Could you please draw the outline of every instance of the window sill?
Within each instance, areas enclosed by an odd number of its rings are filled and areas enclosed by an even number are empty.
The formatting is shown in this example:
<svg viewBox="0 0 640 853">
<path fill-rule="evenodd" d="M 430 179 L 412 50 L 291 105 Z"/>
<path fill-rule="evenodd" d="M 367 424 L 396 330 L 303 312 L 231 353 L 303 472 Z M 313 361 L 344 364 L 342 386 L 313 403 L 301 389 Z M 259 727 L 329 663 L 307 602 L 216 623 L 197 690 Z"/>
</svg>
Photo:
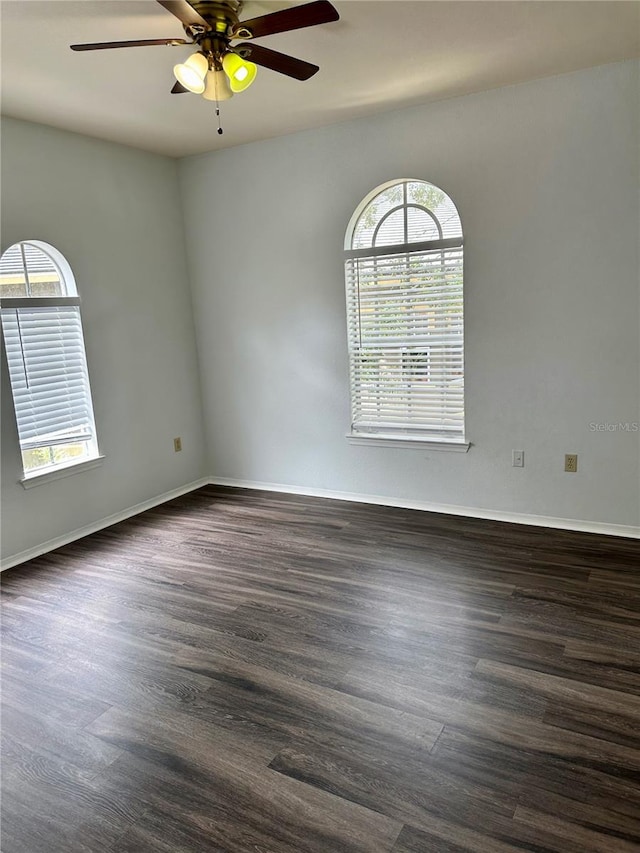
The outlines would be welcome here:
<svg viewBox="0 0 640 853">
<path fill-rule="evenodd" d="M 472 444 L 458 439 L 454 440 L 427 438 L 416 436 L 393 436 L 377 434 L 347 434 L 346 438 L 350 444 L 384 447 L 393 447 L 466 453 Z"/>
<path fill-rule="evenodd" d="M 58 467 L 39 473 L 28 475 L 19 481 L 26 490 L 46 483 L 52 481 L 68 477 L 81 472 L 95 468 L 101 465 L 105 457 L 102 455 L 80 462 Z"/>
</svg>

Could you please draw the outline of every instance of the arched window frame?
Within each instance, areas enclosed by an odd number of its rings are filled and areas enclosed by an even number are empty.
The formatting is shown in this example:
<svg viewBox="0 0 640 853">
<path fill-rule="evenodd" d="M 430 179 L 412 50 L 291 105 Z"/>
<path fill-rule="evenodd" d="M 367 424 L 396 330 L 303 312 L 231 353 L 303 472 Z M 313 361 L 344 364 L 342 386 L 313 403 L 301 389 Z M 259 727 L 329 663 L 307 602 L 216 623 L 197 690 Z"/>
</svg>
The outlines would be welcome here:
<svg viewBox="0 0 640 853">
<path fill-rule="evenodd" d="M 72 270 L 64 256 L 54 247 L 42 241 L 29 239 L 11 245 L 0 257 L 0 311 L 23 468 L 23 485 L 27 487 L 98 464 L 102 458 L 99 454 L 80 311 L 80 299 Z"/>
<path fill-rule="evenodd" d="M 470 447 L 465 437 L 464 410 L 463 231 L 456 205 L 443 190 L 425 181 L 405 178 L 386 182 L 372 190 L 356 208 L 347 228 L 344 247 L 351 405 L 351 430 L 347 438 L 357 443 L 391 444 L 465 451 Z M 428 217 L 434 234 L 428 234 L 429 239 L 410 239 L 409 212 L 415 208 Z M 403 211 L 403 234 L 390 233 L 395 239 L 379 242 L 385 224 L 399 211 Z M 390 196 L 401 192 L 401 198 L 375 220 L 376 204 L 391 190 Z M 436 199 L 432 205 L 417 203 L 413 197 L 423 188 Z M 443 270 L 440 281 L 433 271 L 438 264 Z M 385 281 L 384 289 L 374 292 L 380 281 Z M 363 232 L 359 224 L 369 221 Z M 425 319 L 430 310 L 432 320 Z"/>
</svg>

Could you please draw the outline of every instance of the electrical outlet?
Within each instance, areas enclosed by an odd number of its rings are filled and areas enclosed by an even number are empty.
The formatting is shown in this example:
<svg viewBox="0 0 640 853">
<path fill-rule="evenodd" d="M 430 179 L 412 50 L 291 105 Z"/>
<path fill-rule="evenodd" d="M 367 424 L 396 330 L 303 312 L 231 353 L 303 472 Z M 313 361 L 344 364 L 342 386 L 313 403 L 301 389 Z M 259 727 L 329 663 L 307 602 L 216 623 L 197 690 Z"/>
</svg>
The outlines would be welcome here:
<svg viewBox="0 0 640 853">
<path fill-rule="evenodd" d="M 182 444 L 181 437 L 178 437 L 174 438 L 174 451 L 179 453 L 182 449 Z"/>
<path fill-rule="evenodd" d="M 524 467 L 524 451 L 520 450 L 512 450 L 512 466 L 515 467 L 520 467 L 520 468 Z"/>
<path fill-rule="evenodd" d="M 577 454 L 565 454 L 565 462 L 564 471 L 567 472 L 573 473 L 577 472 L 578 466 L 578 458 Z"/>
</svg>

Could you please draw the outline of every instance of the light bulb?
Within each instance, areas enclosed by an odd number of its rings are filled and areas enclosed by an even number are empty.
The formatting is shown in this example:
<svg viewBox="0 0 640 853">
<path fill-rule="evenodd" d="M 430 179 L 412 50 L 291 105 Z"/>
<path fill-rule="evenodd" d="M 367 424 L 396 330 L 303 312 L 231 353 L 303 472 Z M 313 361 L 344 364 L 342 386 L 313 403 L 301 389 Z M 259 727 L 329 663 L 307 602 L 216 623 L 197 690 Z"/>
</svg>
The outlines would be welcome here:
<svg viewBox="0 0 640 853">
<path fill-rule="evenodd" d="M 205 99 L 213 101 L 222 101 L 230 99 L 233 95 L 227 76 L 222 70 L 210 69 L 205 77 L 205 89 L 202 95 Z"/>
<path fill-rule="evenodd" d="M 230 51 L 224 55 L 222 62 L 223 68 L 229 79 L 232 92 L 241 92 L 248 88 L 254 80 L 257 74 L 257 66 L 253 63 L 243 59 L 237 54 Z"/>
<path fill-rule="evenodd" d="M 209 64 L 207 58 L 201 53 L 196 53 L 191 56 L 183 63 L 174 66 L 174 74 L 179 83 L 193 93 L 200 94 L 204 92 L 205 88 L 205 77 L 207 73 Z"/>
</svg>

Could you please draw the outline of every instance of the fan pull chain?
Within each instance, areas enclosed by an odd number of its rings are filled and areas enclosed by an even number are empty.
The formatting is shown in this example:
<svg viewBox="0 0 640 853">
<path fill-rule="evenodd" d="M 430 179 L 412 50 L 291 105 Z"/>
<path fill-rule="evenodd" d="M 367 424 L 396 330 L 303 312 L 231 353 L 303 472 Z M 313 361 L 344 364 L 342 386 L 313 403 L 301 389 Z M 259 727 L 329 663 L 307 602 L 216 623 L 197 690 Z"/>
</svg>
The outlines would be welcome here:
<svg viewBox="0 0 640 853">
<path fill-rule="evenodd" d="M 218 119 L 218 129 L 217 131 L 219 135 L 223 135 L 223 129 L 221 125 L 220 112 L 219 104 L 217 100 L 216 102 L 216 115 Z"/>
</svg>

